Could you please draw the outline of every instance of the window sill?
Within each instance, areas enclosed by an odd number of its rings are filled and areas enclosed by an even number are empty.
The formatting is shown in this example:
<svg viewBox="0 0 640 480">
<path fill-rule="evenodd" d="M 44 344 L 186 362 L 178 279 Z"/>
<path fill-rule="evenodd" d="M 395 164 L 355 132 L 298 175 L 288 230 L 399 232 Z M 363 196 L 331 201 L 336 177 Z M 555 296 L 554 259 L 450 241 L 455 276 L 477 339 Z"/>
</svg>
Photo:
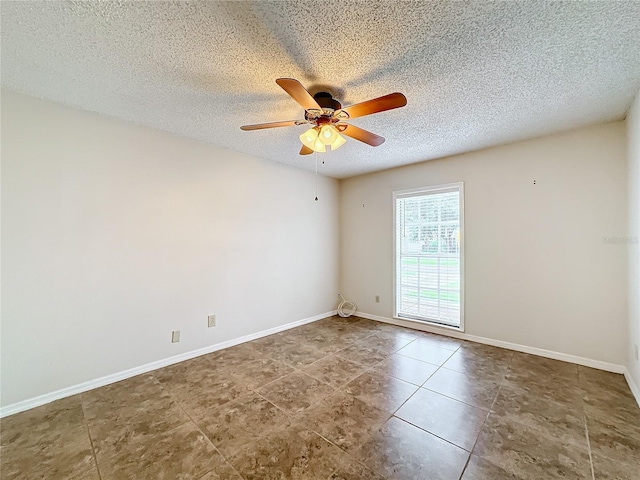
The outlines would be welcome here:
<svg viewBox="0 0 640 480">
<path fill-rule="evenodd" d="M 461 326 L 456 326 L 443 324 L 436 321 L 422 320 L 394 315 L 393 319 L 401 321 L 405 321 L 427 326 L 440 328 L 448 330 L 451 330 L 459 332 L 464 332 L 464 325 L 461 321 Z"/>
</svg>

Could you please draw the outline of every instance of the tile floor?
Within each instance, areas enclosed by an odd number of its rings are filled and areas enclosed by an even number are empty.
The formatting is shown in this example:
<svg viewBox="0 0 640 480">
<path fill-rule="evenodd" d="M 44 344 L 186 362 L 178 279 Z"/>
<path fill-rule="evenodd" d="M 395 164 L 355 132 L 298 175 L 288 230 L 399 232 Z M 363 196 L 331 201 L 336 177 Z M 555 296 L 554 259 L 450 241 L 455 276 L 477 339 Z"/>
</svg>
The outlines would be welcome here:
<svg viewBox="0 0 640 480">
<path fill-rule="evenodd" d="M 334 317 L 175 365 L 2 419 L 0 457 L 1 479 L 296 479 L 345 480 L 418 479 L 640 479 L 640 411 L 622 376 L 565 363 L 355 318 Z"/>
</svg>

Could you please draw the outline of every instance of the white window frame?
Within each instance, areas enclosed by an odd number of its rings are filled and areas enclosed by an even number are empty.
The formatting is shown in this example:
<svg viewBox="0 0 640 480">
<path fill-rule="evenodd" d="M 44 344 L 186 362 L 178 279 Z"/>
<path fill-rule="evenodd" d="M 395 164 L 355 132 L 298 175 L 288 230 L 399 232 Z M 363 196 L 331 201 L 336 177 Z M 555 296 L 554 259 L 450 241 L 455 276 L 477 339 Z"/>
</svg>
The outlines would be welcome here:
<svg viewBox="0 0 640 480">
<path fill-rule="evenodd" d="M 464 224 L 464 182 L 437 185 L 396 191 L 393 192 L 393 261 L 394 265 L 393 278 L 393 317 L 399 320 L 415 322 L 454 330 L 464 332 L 465 324 L 464 306 L 465 278 L 464 245 L 465 241 Z M 433 319 L 403 315 L 399 315 L 397 300 L 398 294 L 397 290 L 398 286 L 397 283 L 399 274 L 398 269 L 400 267 L 398 263 L 397 240 L 397 198 L 416 196 L 423 194 L 434 193 L 450 191 L 456 188 L 459 192 L 460 224 L 460 326 L 454 325 L 441 322 L 437 319 Z"/>
</svg>

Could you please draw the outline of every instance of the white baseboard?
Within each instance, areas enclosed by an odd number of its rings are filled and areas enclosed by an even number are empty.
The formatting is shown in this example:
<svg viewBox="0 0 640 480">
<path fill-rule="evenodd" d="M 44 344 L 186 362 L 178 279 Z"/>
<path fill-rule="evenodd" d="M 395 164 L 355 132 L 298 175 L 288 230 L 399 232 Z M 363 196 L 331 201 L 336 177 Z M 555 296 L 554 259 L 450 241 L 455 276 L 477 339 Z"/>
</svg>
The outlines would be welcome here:
<svg viewBox="0 0 640 480">
<path fill-rule="evenodd" d="M 457 331 L 449 327 L 441 327 L 414 321 L 408 321 L 389 318 L 365 313 L 357 311 L 355 315 L 365 318 L 417 330 L 438 334 L 512 350 L 567 362 L 620 374 L 624 374 L 626 370 L 625 366 L 562 353 L 524 345 L 467 334 L 463 332 Z"/>
<path fill-rule="evenodd" d="M 5 406 L 0 408 L 0 418 L 31 409 L 51 402 L 126 379 L 138 375 L 223 349 L 310 323 L 335 315 L 337 310 L 331 311 L 251 334 L 195 350 L 170 357 L 82 383 Z"/>
<path fill-rule="evenodd" d="M 634 381 L 634 380 L 629 371 L 625 367 L 624 375 L 627 382 L 629 386 L 631 391 L 635 398 L 637 402 L 639 407 L 640 407 L 640 390 Z"/>
</svg>

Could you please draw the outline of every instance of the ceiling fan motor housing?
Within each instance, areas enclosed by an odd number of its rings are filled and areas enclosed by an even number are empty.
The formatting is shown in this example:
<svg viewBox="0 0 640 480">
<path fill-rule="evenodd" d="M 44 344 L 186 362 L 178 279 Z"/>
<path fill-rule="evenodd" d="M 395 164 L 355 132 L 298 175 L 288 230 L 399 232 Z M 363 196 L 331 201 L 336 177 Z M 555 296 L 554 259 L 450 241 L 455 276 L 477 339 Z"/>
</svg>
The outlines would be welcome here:
<svg viewBox="0 0 640 480">
<path fill-rule="evenodd" d="M 327 92 L 317 92 L 313 97 L 316 101 L 320 107 L 330 109 L 334 111 L 338 110 L 342 108 L 341 104 L 333 98 L 331 94 Z"/>
</svg>

